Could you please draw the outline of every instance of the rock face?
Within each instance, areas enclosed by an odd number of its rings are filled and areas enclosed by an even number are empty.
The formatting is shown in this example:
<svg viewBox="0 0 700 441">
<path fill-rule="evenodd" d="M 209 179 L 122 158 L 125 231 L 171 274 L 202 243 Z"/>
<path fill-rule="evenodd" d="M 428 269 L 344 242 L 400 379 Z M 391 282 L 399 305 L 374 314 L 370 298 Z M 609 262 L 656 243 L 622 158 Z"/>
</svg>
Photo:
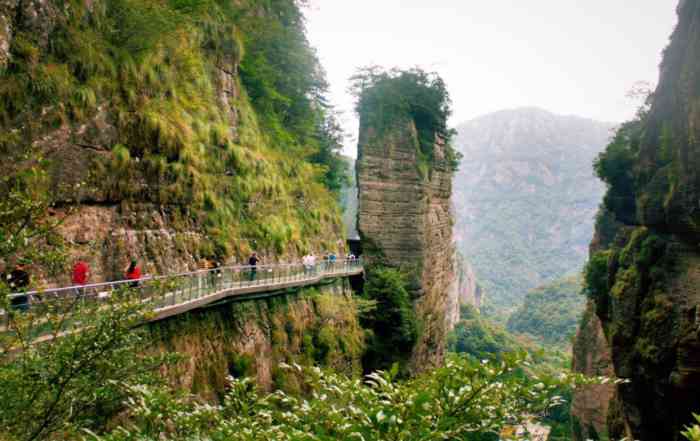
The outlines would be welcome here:
<svg viewBox="0 0 700 441">
<path fill-rule="evenodd" d="M 460 304 L 472 305 L 478 310 L 481 308 L 484 292 L 478 281 L 474 270 L 471 264 L 462 258 L 458 253 L 456 264 L 458 279 L 458 287 L 459 291 L 458 295 Z"/>
<path fill-rule="evenodd" d="M 308 365 L 322 365 L 351 376 L 362 374 L 361 358 L 364 348 L 364 331 L 360 328 L 356 306 L 347 279 L 313 289 L 305 289 L 299 292 L 265 300 L 223 304 L 148 325 L 158 344 L 154 351 L 175 352 L 188 355 L 185 359 L 162 372 L 174 385 L 208 399 L 216 399 L 226 390 L 226 378 L 230 375 L 235 377 L 248 376 L 256 378 L 259 385 L 265 389 L 281 388 L 298 391 L 299 383 L 293 375 L 279 368 L 280 363 Z"/>
<path fill-rule="evenodd" d="M 583 317 L 574 342 L 574 353 L 572 369 L 576 372 L 582 373 L 588 376 L 603 376 L 610 377 L 614 376 L 610 348 L 605 336 L 600 320 L 595 314 L 595 306 L 590 301 Z M 577 390 L 574 394 L 571 410 L 572 422 L 572 433 L 575 440 L 580 441 L 591 439 L 600 439 L 608 434 L 607 421 L 610 402 L 613 397 L 615 389 L 613 385 L 596 385 Z"/>
<path fill-rule="evenodd" d="M 174 30 L 165 25 L 151 27 L 132 15 L 112 11 L 114 3 L 101 0 L 66 2 L 59 0 L 0 0 L 0 83 L 6 86 L 0 92 L 0 173 L 10 176 L 26 165 L 28 157 L 46 160 L 55 209 L 52 215 L 61 221 L 70 262 L 80 257 L 90 262 L 92 282 L 119 279 L 131 256 L 139 259 L 145 272 L 161 274 L 196 269 L 214 258 L 230 264 L 243 263 L 251 251 L 256 250 L 267 262 L 296 260 L 310 250 L 317 253 L 338 249 L 343 233 L 340 214 L 332 195 L 318 181 L 318 174 L 302 155 L 280 153 L 262 136 L 261 122 L 266 116 L 254 108 L 238 69 L 242 61 L 245 14 L 252 14 L 261 22 L 278 20 L 277 11 L 253 1 L 235 2 L 241 17 L 214 18 L 200 30 L 197 23 Z M 103 29 L 100 24 L 112 20 L 145 37 L 135 48 L 125 47 L 125 57 L 116 57 L 114 34 L 124 29 Z M 166 1 L 151 9 L 138 3 L 150 15 L 163 8 L 161 19 L 174 15 Z M 68 275 L 61 274 L 43 278 L 47 285 L 67 283 Z M 39 276 L 41 268 L 31 270 Z M 288 31 L 303 33 L 303 28 Z"/>
<path fill-rule="evenodd" d="M 381 263 L 406 269 L 411 277 L 411 288 L 415 299 L 415 309 L 424 329 L 412 355 L 412 367 L 414 371 L 426 369 L 440 362 L 443 357 L 448 324 L 455 313 L 447 309 L 458 307 L 458 301 L 449 297 L 457 295 L 454 265 L 454 249 L 452 239 L 453 221 L 450 212 L 450 201 L 452 186 L 452 173 L 444 160 L 444 146 L 438 141 L 434 145 L 435 159 L 427 175 L 419 166 L 417 129 L 411 120 L 396 121 L 395 125 L 379 133 L 367 118 L 361 118 L 361 123 L 357 165 L 359 196 L 358 228 L 363 241 L 363 248 L 369 264 Z"/>
<path fill-rule="evenodd" d="M 591 262 L 595 264 L 587 273 L 592 287 L 589 291 L 609 345 L 615 374 L 631 382 L 618 387 L 608 414 L 608 431 L 612 440 L 623 436 L 644 441 L 681 439 L 680 430 L 692 421 L 691 412 L 698 412 L 700 389 L 700 336 L 698 314 L 700 307 L 700 251 L 697 246 L 700 235 L 700 151 L 698 144 L 700 133 L 700 52 L 700 1 L 688 0 L 678 4 L 679 22 L 662 60 L 660 81 L 649 110 L 638 120 L 627 125 L 608 149 L 602 171 L 609 185 L 604 208 L 599 215 L 596 238 L 591 251 Z M 585 357 L 591 357 L 596 345 L 579 344 L 575 350 Z M 591 341 L 594 332 L 581 330 Z"/>
<path fill-rule="evenodd" d="M 277 71 L 275 64 L 285 57 L 304 60 L 310 76 L 318 71 L 312 49 L 307 45 L 302 22 L 289 17 L 300 12 L 293 0 L 269 3 L 250 0 L 208 3 L 205 13 L 196 9 L 204 3 L 85 0 L 0 0 L 0 175 L 14 177 L 31 168 L 46 169 L 48 190 L 35 192 L 50 195 L 49 216 L 57 221 L 68 259 L 60 275 L 36 264 L 29 268 L 37 285 L 68 285 L 72 261 L 81 257 L 90 264 L 90 282 L 122 279 L 130 257 L 138 258 L 144 274 L 167 274 L 200 268 L 214 259 L 226 264 L 242 264 L 253 249 L 265 263 L 299 261 L 299 255 L 337 250 L 345 240 L 337 203 L 309 158 L 316 136 L 302 137 L 286 122 L 275 123 L 276 134 L 285 136 L 285 148 L 279 148 L 264 129 L 265 123 L 276 118 L 272 109 L 261 110 L 249 96 L 263 59 L 266 84 Z M 363 336 L 347 281 L 339 284 L 267 300 L 213 306 L 148 326 L 161 342 L 156 350 L 178 351 L 185 360 L 164 374 L 188 390 L 209 398 L 224 391 L 226 375 L 254 375 L 263 387 L 294 386 L 276 366 L 281 361 L 325 365 L 350 374 L 360 373 Z M 300 79 L 289 94 L 300 93 L 305 99 L 295 100 L 295 111 L 317 121 L 320 116 L 307 92 L 319 77 Z M 265 33 L 265 44 L 257 45 L 256 31 L 268 27 L 296 42 L 270 57 L 271 33 Z M 245 80 L 238 68 L 245 63 L 244 50 L 255 55 L 256 69 Z M 0 198 L 4 195 L 6 180 L 1 181 Z M 0 255 L 0 267 L 10 264 Z"/>
<path fill-rule="evenodd" d="M 536 108 L 521 108 L 491 113 L 459 125 L 455 145 L 464 158 L 454 178 L 455 228 L 458 249 L 473 266 L 477 277 L 488 296 L 488 305 L 508 310 L 521 303 L 528 291 L 579 271 L 585 261 L 589 243 L 593 234 L 593 219 L 604 191 L 604 186 L 594 175 L 590 164 L 611 138 L 613 125 L 577 117 L 558 115 Z"/>
</svg>

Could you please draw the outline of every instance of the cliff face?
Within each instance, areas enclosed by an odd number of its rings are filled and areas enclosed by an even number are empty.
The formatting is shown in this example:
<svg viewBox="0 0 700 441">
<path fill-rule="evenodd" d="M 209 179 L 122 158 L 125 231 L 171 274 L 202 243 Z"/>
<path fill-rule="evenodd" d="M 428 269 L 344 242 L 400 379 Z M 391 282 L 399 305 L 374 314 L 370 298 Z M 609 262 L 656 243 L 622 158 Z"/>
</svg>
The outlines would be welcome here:
<svg viewBox="0 0 700 441">
<path fill-rule="evenodd" d="M 609 344 L 606 339 L 601 323 L 595 312 L 595 305 L 590 301 L 580 323 L 579 329 L 574 341 L 573 371 L 594 377 L 599 376 L 611 377 L 614 375 Z M 591 439 L 600 439 L 608 433 L 607 421 L 610 403 L 616 389 L 610 384 L 585 387 L 574 392 L 571 410 L 572 422 L 572 433 L 575 440 L 580 441 Z"/>
<path fill-rule="evenodd" d="M 483 301 L 484 292 L 478 280 L 472 265 L 458 254 L 456 264 L 458 279 L 459 303 L 462 304 L 472 305 L 478 310 L 480 309 Z"/>
<path fill-rule="evenodd" d="M 632 381 L 617 388 L 617 403 L 607 415 L 610 437 L 626 436 L 642 440 L 679 440 L 682 427 L 691 421 L 691 412 L 697 412 L 700 389 L 700 333 L 698 329 L 700 254 L 697 246 L 700 230 L 700 152 L 698 144 L 700 132 L 700 56 L 700 1 L 681 1 L 678 9 L 679 21 L 661 65 L 661 77 L 650 108 L 640 119 L 625 126 L 608 148 L 598 165 L 599 172 L 609 185 L 604 210 L 600 213 L 588 271 L 589 292 L 609 346 L 615 375 Z M 576 349 L 587 355 L 596 347 L 580 348 Z"/>
<path fill-rule="evenodd" d="M 60 0 L 0 0 L 0 172 L 8 176 L 42 160 L 50 175 L 54 218 L 61 219 L 69 261 L 80 256 L 91 262 L 93 282 L 118 278 L 131 256 L 139 258 L 147 273 L 164 273 L 193 269 L 209 259 L 239 263 L 254 249 L 268 261 L 293 259 L 309 251 L 335 250 L 344 234 L 338 206 L 322 182 L 323 171 L 308 158 L 317 142 L 300 128 L 302 120 L 279 122 L 281 110 L 267 101 L 271 97 L 302 93 L 293 112 L 305 121 L 316 120 L 315 105 L 305 98 L 317 83 L 309 67 L 317 62 L 306 42 L 300 12 L 292 0 L 264 6 L 258 1 L 218 2 L 210 8 L 180 6 L 178 2 L 144 2 L 129 0 L 64 1 Z M 309 56 L 295 74 L 280 70 L 275 64 L 300 55 Z M 277 39 L 289 43 L 288 51 L 280 55 L 269 52 Z M 301 82 L 287 89 L 280 79 L 293 77 Z M 57 275 L 52 282 L 67 283 L 66 275 Z"/>
<path fill-rule="evenodd" d="M 281 388 L 298 391 L 297 379 L 277 366 L 281 363 L 307 365 L 322 365 L 351 376 L 362 374 L 361 358 L 364 348 L 364 330 L 359 326 L 357 309 L 348 280 L 306 290 L 260 301 L 223 304 L 148 325 L 157 343 L 156 351 L 174 352 L 187 355 L 182 361 L 164 371 L 163 375 L 176 386 L 208 399 L 218 398 L 225 390 L 227 376 L 256 378 L 263 389 Z"/>
<path fill-rule="evenodd" d="M 358 228 L 363 241 L 363 248 L 369 265 L 380 263 L 405 269 L 411 277 L 410 286 L 415 302 L 415 308 L 422 331 L 412 356 L 412 369 L 417 370 L 427 369 L 440 362 L 444 355 L 445 340 L 448 326 L 458 308 L 452 236 L 453 221 L 450 212 L 450 201 L 452 185 L 452 173 L 444 159 L 444 146 L 438 140 L 434 146 L 434 161 L 427 174 L 419 165 L 418 135 L 414 122 L 409 120 L 398 121 L 390 128 L 379 131 L 368 118 L 361 118 L 361 123 L 357 167 L 359 194 Z"/>
</svg>

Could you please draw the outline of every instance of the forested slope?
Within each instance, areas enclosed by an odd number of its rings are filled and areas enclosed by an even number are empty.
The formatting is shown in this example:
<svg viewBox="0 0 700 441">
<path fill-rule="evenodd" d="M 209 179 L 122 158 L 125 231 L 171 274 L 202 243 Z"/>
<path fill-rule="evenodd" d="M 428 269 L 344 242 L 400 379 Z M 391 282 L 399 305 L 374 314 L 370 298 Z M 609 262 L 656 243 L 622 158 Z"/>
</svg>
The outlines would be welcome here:
<svg viewBox="0 0 700 441">
<path fill-rule="evenodd" d="M 43 187 L 51 190 L 56 216 L 64 217 L 64 238 L 74 254 L 87 254 L 96 278 L 116 277 L 130 254 L 144 259 L 148 271 L 161 272 L 195 266 L 201 259 L 240 260 L 255 248 L 270 258 L 301 255 L 309 249 L 333 248 L 344 234 L 335 195 L 343 183 L 343 164 L 336 151 L 340 146 L 340 133 L 326 106 L 324 74 L 305 35 L 302 13 L 294 0 L 257 1 L 189 0 L 125 0 L 20 2 L 11 0 L 0 3 L 0 153 L 3 176 L 14 176 L 38 164 L 50 171 Z"/>
</svg>

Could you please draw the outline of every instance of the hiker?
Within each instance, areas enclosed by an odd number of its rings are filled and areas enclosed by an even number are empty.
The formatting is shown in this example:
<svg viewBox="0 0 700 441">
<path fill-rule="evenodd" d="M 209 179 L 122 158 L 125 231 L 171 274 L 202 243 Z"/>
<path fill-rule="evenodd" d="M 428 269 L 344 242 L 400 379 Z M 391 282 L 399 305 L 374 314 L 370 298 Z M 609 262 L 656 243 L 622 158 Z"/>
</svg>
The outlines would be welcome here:
<svg viewBox="0 0 700 441">
<path fill-rule="evenodd" d="M 83 259 L 79 259 L 73 266 L 72 275 L 72 282 L 75 287 L 76 285 L 76 294 L 79 296 L 84 296 L 85 290 L 82 286 L 87 284 L 90 274 L 89 266 Z"/>
<path fill-rule="evenodd" d="M 72 283 L 75 285 L 86 285 L 90 275 L 89 265 L 82 259 L 80 259 L 73 265 L 72 276 Z"/>
<path fill-rule="evenodd" d="M 219 282 L 222 277 L 221 264 L 218 260 L 215 260 L 209 273 L 210 279 L 210 285 L 215 288 L 217 287 Z"/>
<path fill-rule="evenodd" d="M 128 267 L 125 272 L 126 279 L 133 281 L 129 285 L 129 287 L 134 288 L 139 286 L 139 279 L 141 279 L 141 269 L 138 265 L 137 259 L 132 259 Z"/>
<path fill-rule="evenodd" d="M 251 282 L 255 280 L 256 279 L 257 271 L 257 265 L 260 260 L 257 256 L 257 252 L 253 252 L 251 256 L 248 261 L 248 265 L 250 266 L 250 280 Z"/>
<path fill-rule="evenodd" d="M 30 276 L 24 263 L 18 263 L 9 274 L 3 274 L 4 282 L 9 286 L 11 294 L 26 290 L 30 283 Z M 27 311 L 29 308 L 29 300 L 28 296 L 23 294 L 12 297 L 10 303 L 12 308 L 22 311 Z"/>
<path fill-rule="evenodd" d="M 307 275 L 311 273 L 311 264 L 310 260 L 311 256 L 308 253 L 302 257 L 302 263 L 304 271 L 304 275 Z"/>
</svg>

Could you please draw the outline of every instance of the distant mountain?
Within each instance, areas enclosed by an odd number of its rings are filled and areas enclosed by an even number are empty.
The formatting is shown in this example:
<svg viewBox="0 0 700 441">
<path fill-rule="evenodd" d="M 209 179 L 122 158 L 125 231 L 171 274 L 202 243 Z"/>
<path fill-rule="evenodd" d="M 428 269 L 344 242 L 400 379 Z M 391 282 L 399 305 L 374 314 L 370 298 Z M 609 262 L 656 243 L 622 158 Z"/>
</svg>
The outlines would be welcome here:
<svg viewBox="0 0 700 441">
<path fill-rule="evenodd" d="M 522 301 L 529 290 L 581 270 L 593 232 L 594 217 L 604 191 L 604 185 L 593 175 L 592 162 L 610 139 L 614 125 L 572 116 L 560 116 L 535 107 L 501 111 L 472 120 L 459 126 L 455 145 L 464 156 L 460 168 L 454 179 L 454 199 L 456 215 L 455 231 L 459 249 L 474 266 L 477 278 L 484 288 L 488 305 L 510 310 Z"/>
</svg>

